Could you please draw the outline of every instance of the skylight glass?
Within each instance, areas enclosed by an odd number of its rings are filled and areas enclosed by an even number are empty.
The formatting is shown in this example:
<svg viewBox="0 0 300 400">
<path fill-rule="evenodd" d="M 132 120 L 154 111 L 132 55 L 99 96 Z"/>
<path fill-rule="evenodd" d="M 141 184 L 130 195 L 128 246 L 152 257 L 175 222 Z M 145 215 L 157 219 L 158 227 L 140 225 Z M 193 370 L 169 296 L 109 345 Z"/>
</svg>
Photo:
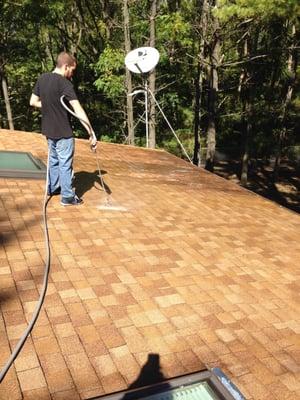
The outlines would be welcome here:
<svg viewBox="0 0 300 400">
<path fill-rule="evenodd" d="M 221 398 L 212 389 L 207 382 L 200 382 L 195 384 L 181 387 L 176 389 L 171 389 L 167 391 L 142 398 L 145 400 L 174 400 L 178 399 L 191 400 L 220 400 Z"/>
<path fill-rule="evenodd" d="M 10 178 L 45 179 L 46 175 L 46 167 L 44 163 L 40 160 L 34 157 L 31 153 L 27 152 L 6 151 L 2 150 L 0 152 L 0 177 Z"/>
<path fill-rule="evenodd" d="M 211 370 L 206 370 L 163 381 L 163 382 L 138 388 L 106 395 L 91 399 L 89 400 L 246 400 L 236 387 L 218 367 Z"/>
</svg>

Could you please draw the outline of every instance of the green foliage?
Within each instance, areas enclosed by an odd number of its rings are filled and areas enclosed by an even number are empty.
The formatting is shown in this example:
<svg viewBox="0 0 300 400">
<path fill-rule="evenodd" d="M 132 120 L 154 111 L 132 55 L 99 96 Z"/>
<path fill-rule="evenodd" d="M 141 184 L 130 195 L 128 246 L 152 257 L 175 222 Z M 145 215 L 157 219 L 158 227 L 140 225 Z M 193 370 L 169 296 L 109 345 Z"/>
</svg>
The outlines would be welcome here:
<svg viewBox="0 0 300 400">
<path fill-rule="evenodd" d="M 28 102 L 36 78 L 42 72 L 52 70 L 57 53 L 64 49 L 77 53 L 78 67 L 73 80 L 81 102 L 89 115 L 96 133 L 104 141 L 123 142 L 125 135 L 125 115 L 126 101 L 122 2 L 86 2 L 54 0 L 50 2 L 34 0 L 20 0 L 16 2 L 0 1 L 0 73 L 7 77 L 9 94 L 16 129 L 40 131 L 40 112 L 29 107 Z M 252 155 L 268 155 L 275 151 L 282 128 L 286 131 L 285 146 L 299 145 L 300 117 L 300 106 L 299 67 L 290 103 L 283 119 L 283 112 L 288 86 L 295 78 L 287 65 L 294 45 L 299 46 L 299 26 L 300 4 L 298 0 L 219 0 L 219 6 L 212 9 L 221 21 L 220 35 L 222 42 L 222 59 L 218 67 L 219 89 L 217 96 L 217 146 L 241 150 L 243 141 L 243 119 L 248 118 L 252 126 L 250 142 Z M 200 66 L 202 74 L 202 86 L 200 110 L 200 124 L 201 144 L 204 145 L 207 120 L 209 81 L 209 60 L 207 56 L 214 40 L 214 31 L 209 18 L 206 34 L 200 24 L 202 14 L 201 1 L 160 1 L 156 21 L 156 38 L 155 47 L 160 51 L 160 59 L 156 69 L 156 98 L 171 124 L 188 150 L 189 155 L 193 153 L 193 134 L 195 95 L 195 83 L 198 78 L 197 69 L 201 39 L 204 44 L 204 62 Z M 151 2 L 147 0 L 129 1 L 132 48 L 149 45 L 149 18 Z M 181 150 L 161 114 L 157 111 L 156 119 L 157 144 L 181 156 Z M 251 92 L 252 115 L 247 115 L 243 109 L 239 87 L 241 78 L 246 71 L 250 74 L 244 86 Z M 136 144 L 145 146 L 145 127 L 143 122 L 136 127 Z M 137 95 L 134 99 L 134 114 L 136 120 L 144 111 L 143 103 Z M 3 127 L 7 127 L 5 104 L 0 95 L 0 120 Z M 87 137 L 81 126 L 77 121 L 74 125 L 77 137 Z M 132 75 L 134 86 L 141 86 L 143 82 L 140 75 Z M 248 56 L 244 55 L 244 38 L 247 38 Z M 296 28 L 296 36 L 291 33 L 293 24 Z"/>
<path fill-rule="evenodd" d="M 219 6 L 218 15 L 222 18 L 227 19 L 234 16 L 240 18 L 244 19 L 251 18 L 268 18 L 272 17 L 277 16 L 288 18 L 298 18 L 300 10 L 300 6 L 298 0 L 219 0 Z"/>
<path fill-rule="evenodd" d="M 179 157 L 186 159 L 186 157 L 179 143 L 173 134 L 169 132 L 162 140 L 159 146 L 169 152 L 174 154 Z M 175 131 L 175 132 L 190 158 L 192 158 L 193 153 L 194 141 L 193 135 L 191 131 L 187 129 L 182 129 Z"/>
<path fill-rule="evenodd" d="M 121 96 L 124 96 L 125 92 L 124 83 L 124 74 L 125 70 L 124 65 L 124 54 L 122 50 L 114 49 L 109 46 L 105 48 L 105 49 L 95 66 L 95 70 L 99 75 L 98 79 L 95 81 L 95 85 L 98 90 L 100 90 L 111 99 L 114 100 Z"/>
<path fill-rule="evenodd" d="M 157 27 L 156 31 L 161 43 L 164 43 L 164 46 L 174 45 L 177 43 L 179 47 L 184 47 L 191 46 L 192 42 L 191 33 L 191 26 L 190 22 L 185 20 L 183 15 L 178 11 L 171 14 L 160 15 L 157 19 Z"/>
</svg>

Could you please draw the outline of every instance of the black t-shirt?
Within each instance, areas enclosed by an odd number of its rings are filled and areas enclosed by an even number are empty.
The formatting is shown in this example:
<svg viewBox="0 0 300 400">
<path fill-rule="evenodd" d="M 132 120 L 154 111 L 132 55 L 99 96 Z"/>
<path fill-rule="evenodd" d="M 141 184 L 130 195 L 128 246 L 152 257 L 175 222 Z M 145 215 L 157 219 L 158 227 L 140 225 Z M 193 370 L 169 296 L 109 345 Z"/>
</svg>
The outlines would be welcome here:
<svg viewBox="0 0 300 400">
<path fill-rule="evenodd" d="M 73 136 L 72 130 L 68 113 L 62 105 L 60 100 L 61 96 L 65 96 L 64 100 L 70 101 L 78 99 L 77 97 L 72 84 L 68 79 L 56 73 L 50 72 L 41 75 L 38 79 L 33 90 L 33 93 L 40 98 L 42 106 L 42 133 L 46 136 L 53 139 L 64 138 L 68 138 Z"/>
</svg>

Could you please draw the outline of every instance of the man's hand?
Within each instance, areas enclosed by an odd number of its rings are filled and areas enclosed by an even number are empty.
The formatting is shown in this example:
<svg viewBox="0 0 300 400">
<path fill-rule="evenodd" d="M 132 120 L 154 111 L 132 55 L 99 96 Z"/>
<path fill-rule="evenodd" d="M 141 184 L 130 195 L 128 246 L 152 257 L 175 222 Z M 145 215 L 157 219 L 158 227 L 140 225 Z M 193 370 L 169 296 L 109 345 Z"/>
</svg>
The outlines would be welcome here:
<svg viewBox="0 0 300 400">
<path fill-rule="evenodd" d="M 89 138 L 91 149 L 92 151 L 96 151 L 97 145 L 97 139 L 95 134 L 93 130 L 92 133 L 90 135 L 90 140 Z"/>
<path fill-rule="evenodd" d="M 40 98 L 36 95 L 32 93 L 30 100 L 30 106 L 37 107 L 37 108 L 41 108 L 42 106 Z"/>
</svg>

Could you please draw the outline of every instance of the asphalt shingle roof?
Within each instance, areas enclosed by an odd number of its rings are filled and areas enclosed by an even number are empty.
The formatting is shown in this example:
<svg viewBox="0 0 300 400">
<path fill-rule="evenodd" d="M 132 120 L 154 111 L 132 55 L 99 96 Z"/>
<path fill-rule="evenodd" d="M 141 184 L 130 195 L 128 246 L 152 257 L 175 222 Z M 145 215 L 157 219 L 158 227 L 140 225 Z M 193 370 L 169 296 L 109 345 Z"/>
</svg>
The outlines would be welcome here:
<svg viewBox="0 0 300 400">
<path fill-rule="evenodd" d="M 47 212 L 51 249 L 51 270 L 48 290 L 43 309 L 35 327 L 13 366 L 0 386 L 0 399 L 11 400 L 77 400 L 125 389 L 135 382 L 150 353 L 159 355 L 160 376 L 167 378 L 207 368 L 220 367 L 249 400 L 300 400 L 300 310 L 299 301 L 300 219 L 298 215 L 233 184 L 164 152 L 101 142 L 98 151 L 104 181 L 111 194 L 112 205 L 125 207 L 126 211 L 104 210 L 98 207 L 105 205 L 106 195 L 100 190 L 96 160 L 85 140 L 76 140 L 75 171 L 75 186 L 85 203 L 79 207 L 62 207 L 57 196 L 48 203 Z M 13 346 L 21 335 L 36 304 L 42 284 L 45 256 L 42 212 L 44 181 L 0 178 L 1 241 L 0 258 L 0 367 L 5 363 Z M 47 154 L 45 139 L 40 134 L 0 130 L 0 149 L 30 152 L 46 162 Z"/>
</svg>

